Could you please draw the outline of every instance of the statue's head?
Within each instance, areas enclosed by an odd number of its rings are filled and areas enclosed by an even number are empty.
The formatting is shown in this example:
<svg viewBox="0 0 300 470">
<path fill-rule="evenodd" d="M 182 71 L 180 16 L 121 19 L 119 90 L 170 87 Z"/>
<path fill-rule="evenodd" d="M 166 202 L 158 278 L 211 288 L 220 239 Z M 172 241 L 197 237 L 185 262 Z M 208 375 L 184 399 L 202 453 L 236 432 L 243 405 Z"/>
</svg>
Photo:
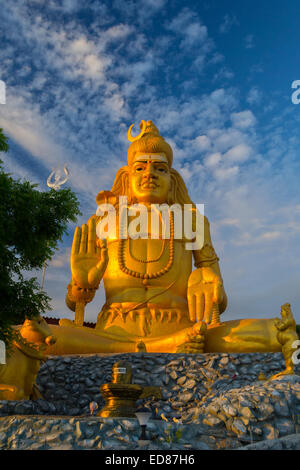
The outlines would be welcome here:
<svg viewBox="0 0 300 470">
<path fill-rule="evenodd" d="M 144 203 L 157 204 L 166 203 L 171 204 L 175 203 L 186 204 L 191 203 L 186 187 L 183 180 L 177 171 L 172 168 L 173 156 L 173 150 L 160 134 L 157 128 L 152 121 L 141 121 L 140 127 L 141 131 L 139 135 L 135 137 L 130 136 L 133 125 L 129 127 L 128 137 L 131 142 L 128 151 L 128 166 L 124 166 L 117 172 L 114 184 L 111 191 L 116 196 L 127 196 L 129 204 L 138 203 Z"/>
<path fill-rule="evenodd" d="M 140 203 L 164 203 L 167 201 L 171 183 L 170 170 L 172 164 L 173 154 L 172 149 L 159 133 L 157 127 L 150 121 L 142 121 L 140 125 L 141 131 L 138 137 L 131 137 L 130 128 L 128 134 L 129 140 L 132 142 L 128 150 L 129 183 L 133 199 Z"/>
</svg>

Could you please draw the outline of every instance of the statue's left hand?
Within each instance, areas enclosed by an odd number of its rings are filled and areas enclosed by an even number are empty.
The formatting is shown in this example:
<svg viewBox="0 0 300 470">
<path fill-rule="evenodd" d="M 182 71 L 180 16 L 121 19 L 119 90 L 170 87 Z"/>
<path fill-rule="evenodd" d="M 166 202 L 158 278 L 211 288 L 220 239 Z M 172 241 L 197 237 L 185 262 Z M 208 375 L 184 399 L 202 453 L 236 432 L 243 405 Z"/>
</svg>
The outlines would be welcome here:
<svg viewBox="0 0 300 470">
<path fill-rule="evenodd" d="M 189 309 L 190 320 L 193 322 L 198 321 L 203 321 L 203 317 L 206 324 L 211 323 L 212 308 L 215 303 L 219 305 L 222 303 L 225 293 L 223 286 L 222 280 L 218 274 L 210 267 L 197 268 L 197 269 L 191 273 L 188 282 L 188 289 L 187 294 Z"/>
</svg>

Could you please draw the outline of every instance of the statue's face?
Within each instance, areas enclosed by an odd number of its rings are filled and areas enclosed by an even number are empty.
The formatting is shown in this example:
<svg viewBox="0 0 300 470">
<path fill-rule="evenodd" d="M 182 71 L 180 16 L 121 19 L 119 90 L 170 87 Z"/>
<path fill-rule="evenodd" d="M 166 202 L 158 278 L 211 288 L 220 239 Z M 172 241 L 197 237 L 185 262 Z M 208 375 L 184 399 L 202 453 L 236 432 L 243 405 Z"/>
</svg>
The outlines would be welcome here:
<svg viewBox="0 0 300 470">
<path fill-rule="evenodd" d="M 134 160 L 130 168 L 130 180 L 132 195 L 136 198 L 139 203 L 163 203 L 167 202 L 171 181 L 170 171 L 167 159 L 164 153 L 146 153 L 138 152 L 135 156 Z"/>
</svg>

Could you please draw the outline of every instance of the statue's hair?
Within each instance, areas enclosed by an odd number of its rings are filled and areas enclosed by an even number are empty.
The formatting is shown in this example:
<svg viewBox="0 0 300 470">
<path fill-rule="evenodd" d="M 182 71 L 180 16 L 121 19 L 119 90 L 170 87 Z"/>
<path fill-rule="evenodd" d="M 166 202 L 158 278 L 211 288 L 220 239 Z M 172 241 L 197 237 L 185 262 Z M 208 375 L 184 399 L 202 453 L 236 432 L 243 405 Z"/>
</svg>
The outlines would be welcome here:
<svg viewBox="0 0 300 470">
<path fill-rule="evenodd" d="M 171 147 L 160 135 L 146 134 L 141 138 L 135 141 L 129 146 L 127 155 L 128 159 L 128 165 L 133 161 L 134 156 L 137 152 L 154 153 L 164 152 L 168 160 L 170 166 L 172 165 L 173 157 L 173 152 Z"/>
<path fill-rule="evenodd" d="M 182 206 L 185 204 L 193 204 L 190 198 L 185 184 L 183 179 L 179 173 L 175 169 L 171 168 L 170 170 L 171 180 L 171 185 L 170 189 L 167 203 L 171 205 L 172 204 L 177 203 Z M 132 204 L 138 202 L 134 200 L 130 190 L 129 179 L 129 166 L 125 166 L 120 168 L 116 174 L 115 180 L 111 190 L 114 195 L 118 197 L 121 196 L 127 196 L 128 204 Z"/>
</svg>

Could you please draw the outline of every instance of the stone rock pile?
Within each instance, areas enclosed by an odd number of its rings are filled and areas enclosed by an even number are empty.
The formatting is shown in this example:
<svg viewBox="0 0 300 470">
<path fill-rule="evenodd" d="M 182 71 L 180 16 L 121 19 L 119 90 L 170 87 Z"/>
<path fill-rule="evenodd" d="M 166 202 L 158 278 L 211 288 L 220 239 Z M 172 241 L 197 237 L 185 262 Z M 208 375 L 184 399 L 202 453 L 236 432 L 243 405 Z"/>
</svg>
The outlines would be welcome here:
<svg viewBox="0 0 300 470">
<path fill-rule="evenodd" d="M 76 416 L 75 420 L 95 420 L 99 423 L 99 418 L 88 418 L 90 401 L 97 401 L 100 410 L 105 404 L 99 389 L 101 385 L 111 381 L 112 364 L 122 359 L 129 361 L 133 368 L 133 383 L 143 385 L 160 386 L 162 393 L 162 399 L 149 398 L 137 403 L 149 406 L 153 412 L 152 424 L 158 437 L 164 438 L 167 444 L 173 441 L 173 446 L 208 446 L 208 448 L 234 448 L 248 444 L 255 445 L 259 441 L 277 439 L 300 431 L 300 376 L 285 376 L 272 381 L 259 381 L 258 376 L 262 372 L 268 377 L 284 369 L 284 362 L 281 353 L 225 354 L 159 354 L 133 353 L 131 354 L 52 357 L 42 366 L 37 381 L 43 399 L 22 402 L 0 401 L 0 416 L 7 417 L 5 422 L 9 429 L 16 421 L 10 415 L 50 415 L 52 419 L 44 417 L 36 418 L 47 427 L 57 419 L 64 419 L 63 424 L 74 427 L 71 420 Z M 58 441 L 67 445 L 75 445 L 73 441 L 69 443 L 61 436 Z M 24 420 L 23 428 L 27 421 L 34 418 L 27 416 Z M 1 417 L 0 432 L 1 434 L 4 422 Z M 300 374 L 300 365 L 295 368 L 296 373 Z M 133 446 L 125 440 L 122 445 Z M 94 445 L 99 446 L 99 442 L 107 442 L 104 438 Z M 64 418 L 54 418 L 63 414 Z M 50 435 L 54 432 L 51 426 Z"/>
</svg>

